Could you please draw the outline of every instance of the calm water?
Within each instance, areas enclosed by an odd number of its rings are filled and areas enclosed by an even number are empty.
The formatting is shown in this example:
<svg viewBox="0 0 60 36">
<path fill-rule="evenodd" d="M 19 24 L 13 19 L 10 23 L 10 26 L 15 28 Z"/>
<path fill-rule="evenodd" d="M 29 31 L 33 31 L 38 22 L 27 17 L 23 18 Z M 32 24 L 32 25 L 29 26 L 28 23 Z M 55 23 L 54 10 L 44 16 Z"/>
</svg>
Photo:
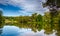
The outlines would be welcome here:
<svg viewBox="0 0 60 36">
<path fill-rule="evenodd" d="M 38 31 L 36 32 L 32 31 L 32 29 L 30 28 L 22 28 L 15 26 L 7 25 L 0 28 L 0 36 L 56 36 L 56 32 L 54 32 L 51 34 L 47 34 L 43 33 L 46 31 L 43 29 L 41 29 L 41 31 L 36 30 Z"/>
</svg>

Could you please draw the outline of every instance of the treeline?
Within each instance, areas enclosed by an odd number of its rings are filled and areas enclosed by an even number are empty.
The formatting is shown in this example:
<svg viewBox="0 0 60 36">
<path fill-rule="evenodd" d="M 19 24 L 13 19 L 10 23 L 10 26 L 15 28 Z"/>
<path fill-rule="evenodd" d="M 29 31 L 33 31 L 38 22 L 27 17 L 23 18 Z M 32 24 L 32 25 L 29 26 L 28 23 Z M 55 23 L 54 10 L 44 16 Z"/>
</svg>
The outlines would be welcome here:
<svg viewBox="0 0 60 36">
<path fill-rule="evenodd" d="M 26 24 L 24 23 L 28 24 L 26 23 L 34 24 L 34 23 L 38 24 L 36 23 L 40 24 L 47 23 L 54 24 L 54 22 L 57 23 L 57 21 L 60 21 L 60 11 L 56 12 L 59 13 L 54 17 L 51 19 L 51 15 L 50 12 L 45 12 L 45 14 L 43 16 L 40 14 L 35 13 L 30 16 L 22 16 L 14 17 L 10 17 L 2 16 L 2 11 L 0 11 L 0 23 L 2 23 L 4 21 L 8 20 L 9 21 L 13 21 L 11 22 L 16 21 L 17 23 Z M 52 21 L 52 22 L 51 23 L 51 21 Z"/>
<path fill-rule="evenodd" d="M 42 24 L 42 15 L 35 13 L 33 14 L 31 15 L 33 16 L 24 16 L 12 17 L 5 17 L 5 20 L 8 20 L 14 22 L 12 21 L 16 21 L 18 23 L 25 24 L 29 24 L 27 23 L 32 24 L 37 23 L 35 24 L 39 23 Z"/>
<path fill-rule="evenodd" d="M 32 28 L 35 32 L 37 29 L 40 30 L 44 28 L 46 32 L 44 33 L 50 34 L 48 33 L 52 33 L 53 29 L 56 30 L 58 30 L 59 33 L 60 27 L 60 10 L 56 12 L 59 13 L 55 16 L 51 18 L 51 13 L 49 12 L 45 12 L 43 16 L 40 14 L 35 13 L 30 16 L 22 16 L 14 17 L 10 17 L 2 16 L 2 14 L 0 15 L 0 19 L 0 23 L 4 23 L 2 22 L 1 21 L 8 22 L 9 23 L 8 21 L 12 21 L 10 23 L 13 23 L 13 25 L 15 25 L 21 27 L 25 27 Z M 15 22 L 16 24 L 14 24 Z M 5 20 L 2 20 L 3 19 Z M 19 24 L 17 24 L 17 23 L 18 23 Z M 8 23 L 8 25 L 9 25 L 9 24 Z"/>
<path fill-rule="evenodd" d="M 0 23 L 13 23 L 26 24 L 33 24 L 31 25 L 35 24 L 44 25 L 42 24 L 47 25 L 48 23 L 48 25 L 52 24 L 50 25 L 56 24 L 60 24 L 60 11 L 56 12 L 59 13 L 54 17 L 51 19 L 51 15 L 50 12 L 45 12 L 45 14 L 43 16 L 40 14 L 35 13 L 30 16 L 24 16 L 12 17 L 2 16 L 2 11 L 0 11 Z"/>
<path fill-rule="evenodd" d="M 35 31 L 38 29 L 41 30 L 42 29 L 43 21 L 43 16 L 39 14 L 35 13 L 30 16 L 24 16 L 12 17 L 5 17 L 5 22 L 11 21 L 13 22 L 9 22 L 9 24 L 6 24 L 9 25 L 10 23 L 11 26 L 11 24 L 17 26 L 21 27 L 25 27 L 32 28 L 34 32 Z M 13 23 L 14 24 L 12 24 L 12 23 Z"/>
</svg>

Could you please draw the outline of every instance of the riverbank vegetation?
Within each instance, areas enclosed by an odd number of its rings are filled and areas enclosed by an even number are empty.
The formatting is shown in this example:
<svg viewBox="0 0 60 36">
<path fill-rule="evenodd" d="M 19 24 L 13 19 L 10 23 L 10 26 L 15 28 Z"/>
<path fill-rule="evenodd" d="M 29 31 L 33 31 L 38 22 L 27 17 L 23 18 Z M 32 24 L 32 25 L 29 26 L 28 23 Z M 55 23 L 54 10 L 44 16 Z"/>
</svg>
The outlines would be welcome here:
<svg viewBox="0 0 60 36">
<path fill-rule="evenodd" d="M 55 17 L 52 18 L 52 20 L 51 20 L 51 15 L 50 12 L 45 12 L 45 14 L 43 16 L 40 14 L 35 13 L 30 16 L 17 16 L 17 17 L 7 17 L 7 16 L 2 16 L 2 14 L 0 15 L 0 23 L 4 23 L 5 22 L 8 25 L 9 22 L 10 24 L 14 24 L 14 23 L 17 24 L 18 23 L 18 24 L 24 24 L 24 25 L 28 25 L 33 27 L 37 27 L 37 28 L 41 26 L 41 27 L 47 28 L 48 26 L 51 28 L 52 28 L 52 26 L 55 26 L 53 28 L 56 27 L 57 24 L 60 27 L 60 11 L 58 11 L 58 15 L 56 15 Z M 3 19 L 5 19 L 3 20 Z M 43 26 L 43 25 L 45 25 Z M 3 21 L 3 22 L 2 21 Z M 52 22 L 51 22 L 52 21 Z"/>
<path fill-rule="evenodd" d="M 52 18 L 51 20 L 51 16 L 50 12 L 45 12 L 43 16 L 40 14 L 35 13 L 30 16 L 20 16 L 12 17 L 2 16 L 4 15 L 0 14 L 0 28 L 4 26 L 5 25 L 12 25 L 22 28 L 31 28 L 35 33 L 38 29 L 39 32 L 41 29 L 44 29 L 46 34 L 52 34 L 54 29 L 56 31 L 58 32 L 55 34 L 59 33 L 58 36 L 60 33 L 59 34 L 60 30 L 60 10 L 56 12 L 58 13 L 56 16 L 52 17 Z"/>
</svg>

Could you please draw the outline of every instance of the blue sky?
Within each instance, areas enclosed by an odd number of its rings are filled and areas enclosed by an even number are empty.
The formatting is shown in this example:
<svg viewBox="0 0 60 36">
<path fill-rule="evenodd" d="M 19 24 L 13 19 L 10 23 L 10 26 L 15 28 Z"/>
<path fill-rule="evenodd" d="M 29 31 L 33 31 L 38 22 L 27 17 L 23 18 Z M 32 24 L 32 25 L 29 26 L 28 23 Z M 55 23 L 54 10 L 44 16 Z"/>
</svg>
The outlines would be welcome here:
<svg viewBox="0 0 60 36">
<path fill-rule="evenodd" d="M 0 10 L 4 11 L 3 12 L 3 15 L 6 16 L 18 16 L 23 15 L 21 16 L 30 15 L 34 13 L 44 14 L 45 11 L 49 11 L 48 10 L 47 8 L 43 8 L 42 6 L 42 2 L 45 2 L 45 0 L 0 0 Z"/>
</svg>

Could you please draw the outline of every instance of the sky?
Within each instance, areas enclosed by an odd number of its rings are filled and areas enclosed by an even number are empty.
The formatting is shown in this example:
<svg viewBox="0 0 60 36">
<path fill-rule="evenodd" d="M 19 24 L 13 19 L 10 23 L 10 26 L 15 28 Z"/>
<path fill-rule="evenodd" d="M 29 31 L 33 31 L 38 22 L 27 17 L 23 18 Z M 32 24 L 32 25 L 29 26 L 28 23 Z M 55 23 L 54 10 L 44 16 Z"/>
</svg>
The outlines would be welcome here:
<svg viewBox="0 0 60 36">
<path fill-rule="evenodd" d="M 48 11 L 48 9 L 47 8 L 43 8 L 42 3 L 42 2 L 45 3 L 47 1 L 43 0 L 0 0 L 0 11 L 1 9 L 3 11 L 3 15 L 6 16 L 21 16 L 19 15 L 24 16 L 30 15 L 34 13 L 42 14 L 43 16 L 44 12 Z"/>
</svg>

